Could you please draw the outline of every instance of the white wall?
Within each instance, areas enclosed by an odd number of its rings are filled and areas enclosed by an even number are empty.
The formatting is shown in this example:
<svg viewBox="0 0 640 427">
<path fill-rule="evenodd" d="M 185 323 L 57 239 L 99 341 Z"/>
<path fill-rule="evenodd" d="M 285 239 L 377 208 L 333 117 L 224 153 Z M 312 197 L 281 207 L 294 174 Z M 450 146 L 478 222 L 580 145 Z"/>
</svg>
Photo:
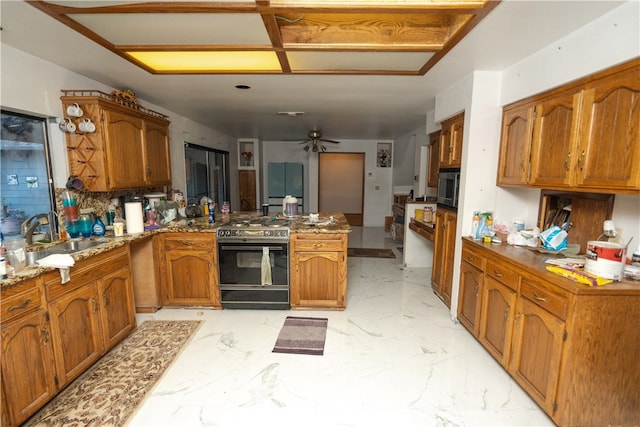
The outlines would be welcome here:
<svg viewBox="0 0 640 427">
<path fill-rule="evenodd" d="M 1 84 L 2 89 L 0 103 L 2 107 L 38 116 L 51 118 L 49 131 L 54 183 L 55 187 L 64 187 L 68 176 L 68 168 L 64 136 L 55 123 L 63 116 L 60 89 L 94 89 L 109 93 L 114 89 L 81 75 L 6 45 L 2 43 Z M 228 136 L 188 119 L 162 107 L 151 104 L 140 98 L 140 103 L 147 108 L 157 111 L 168 116 L 171 122 L 170 129 L 172 174 L 173 188 L 186 192 L 186 176 L 184 162 L 184 142 L 186 141 L 230 152 L 230 157 L 232 188 L 237 188 L 237 159 L 236 140 Z M 237 205 L 237 191 L 231 192 Z"/>
<path fill-rule="evenodd" d="M 349 140 L 341 139 L 340 145 L 326 144 L 327 152 L 360 153 L 365 153 L 365 171 L 363 226 L 384 226 L 384 217 L 391 215 L 393 167 L 387 168 L 376 167 L 377 143 L 394 143 L 389 140 Z M 270 161 L 304 163 L 305 194 L 304 207 L 305 211 L 314 212 L 318 211 L 318 154 L 304 151 L 300 144 L 283 141 L 262 141 L 262 162 L 260 166 L 262 173 L 261 182 L 267 183 L 267 166 Z M 262 196 L 267 197 L 267 184 L 263 184 Z"/>
</svg>

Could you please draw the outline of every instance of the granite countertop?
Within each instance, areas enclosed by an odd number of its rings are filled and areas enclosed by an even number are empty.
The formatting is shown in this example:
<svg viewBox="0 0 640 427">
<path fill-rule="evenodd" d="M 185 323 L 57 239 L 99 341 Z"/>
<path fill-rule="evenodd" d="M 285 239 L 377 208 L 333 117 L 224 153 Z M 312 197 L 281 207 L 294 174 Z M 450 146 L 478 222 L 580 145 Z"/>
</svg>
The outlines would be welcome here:
<svg viewBox="0 0 640 427">
<path fill-rule="evenodd" d="M 103 243 L 99 245 L 80 251 L 71 254 L 72 258 L 77 262 L 91 257 L 103 252 L 141 240 L 148 238 L 160 233 L 173 233 L 177 232 L 198 233 L 215 233 L 219 227 L 231 220 L 249 220 L 261 216 L 256 213 L 233 213 L 227 216 L 217 216 L 215 224 L 208 224 L 208 218 L 186 218 L 177 223 L 168 226 L 147 230 L 141 233 L 119 237 L 114 237 L 113 232 L 109 230 L 104 237 L 92 237 L 90 240 Z M 290 219 L 291 223 L 290 227 L 291 233 L 351 233 L 351 228 L 343 214 L 330 212 L 332 213 L 321 213 L 318 224 L 309 224 L 308 213 Z M 6 279 L 0 281 L 0 289 L 13 286 L 25 280 L 36 277 L 45 272 L 53 270 L 53 267 L 43 267 L 36 264 L 26 267 L 18 273 Z M 38 249 L 46 249 L 49 245 L 43 245 Z M 274 218 L 281 219 L 282 215 L 274 215 Z M 333 217 L 331 223 L 325 224 Z"/>
</svg>

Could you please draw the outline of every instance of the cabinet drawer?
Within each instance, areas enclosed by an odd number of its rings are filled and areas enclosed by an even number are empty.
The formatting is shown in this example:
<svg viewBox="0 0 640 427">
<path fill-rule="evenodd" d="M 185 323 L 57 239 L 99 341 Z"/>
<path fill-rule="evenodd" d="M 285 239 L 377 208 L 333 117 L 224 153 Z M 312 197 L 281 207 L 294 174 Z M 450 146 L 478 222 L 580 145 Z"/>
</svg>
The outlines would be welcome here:
<svg viewBox="0 0 640 427">
<path fill-rule="evenodd" d="M 38 310 L 41 306 L 41 291 L 39 286 L 34 286 L 34 282 L 30 281 L 28 285 L 33 287 L 17 294 L 5 298 L 4 291 L 1 306 L 1 319 L 3 323 L 9 320 Z"/>
<path fill-rule="evenodd" d="M 318 237 L 316 235 L 311 239 L 292 239 L 292 249 L 296 251 L 342 251 L 346 249 L 345 241 L 341 239 Z"/>
<path fill-rule="evenodd" d="M 118 269 L 129 265 L 128 247 L 121 247 L 83 260 L 76 263 L 75 266 L 70 268 L 70 281 L 62 284 L 60 274 L 57 270 L 46 273 L 44 277 L 46 297 L 48 301 L 54 300 L 61 296 L 78 288 L 86 285 Z"/>
<path fill-rule="evenodd" d="M 462 255 L 461 259 L 466 262 L 472 265 L 481 270 L 485 269 L 484 268 L 484 258 L 476 253 L 465 246 L 463 246 L 462 251 Z"/>
<path fill-rule="evenodd" d="M 561 295 L 554 293 L 538 284 L 523 278 L 521 283 L 520 294 L 523 297 L 551 313 L 563 319 L 566 319 L 568 308 L 568 299 Z"/>
<path fill-rule="evenodd" d="M 518 279 L 518 273 L 510 268 L 500 264 L 492 260 L 487 260 L 485 273 L 511 288 L 515 291 L 517 289 Z"/>
<path fill-rule="evenodd" d="M 185 233 L 178 235 L 168 235 L 164 236 L 164 249 L 169 251 L 172 250 L 183 250 L 187 249 L 192 250 L 202 250 L 215 251 L 215 242 L 214 238 L 215 234 L 210 233 L 210 236 L 204 236 L 191 233 Z"/>
</svg>

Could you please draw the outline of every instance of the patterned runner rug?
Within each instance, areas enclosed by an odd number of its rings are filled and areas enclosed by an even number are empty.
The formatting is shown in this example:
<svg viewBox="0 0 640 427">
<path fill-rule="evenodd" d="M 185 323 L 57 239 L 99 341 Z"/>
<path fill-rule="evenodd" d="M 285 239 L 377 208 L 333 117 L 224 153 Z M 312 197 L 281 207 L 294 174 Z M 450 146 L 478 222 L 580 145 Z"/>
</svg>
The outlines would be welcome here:
<svg viewBox="0 0 640 427">
<path fill-rule="evenodd" d="M 312 355 L 323 355 L 328 321 L 327 318 L 293 317 L 288 316 L 285 321 L 272 352 L 277 353 L 307 354 Z"/>
<path fill-rule="evenodd" d="M 50 402 L 23 425 L 30 426 L 122 426 L 137 408 L 194 334 L 202 322 L 198 321 L 145 321 L 132 334 L 111 350 L 90 368 L 71 383 Z"/>
<path fill-rule="evenodd" d="M 355 257 L 362 257 L 385 258 L 395 258 L 395 255 L 392 249 L 376 248 L 348 248 L 348 256 Z"/>
</svg>

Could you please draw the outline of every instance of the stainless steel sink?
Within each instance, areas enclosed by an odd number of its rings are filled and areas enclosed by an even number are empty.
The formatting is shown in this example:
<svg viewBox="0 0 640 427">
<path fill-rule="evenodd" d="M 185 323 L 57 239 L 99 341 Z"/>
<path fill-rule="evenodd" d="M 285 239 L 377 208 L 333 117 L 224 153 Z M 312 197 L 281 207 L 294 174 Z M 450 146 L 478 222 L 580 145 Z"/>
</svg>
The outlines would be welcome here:
<svg viewBox="0 0 640 427">
<path fill-rule="evenodd" d="M 36 263 L 36 261 L 52 254 L 71 254 L 104 244 L 106 242 L 96 241 L 91 241 L 80 240 L 76 241 L 69 241 L 50 246 L 44 249 L 28 252 L 26 254 L 26 265 L 32 265 Z"/>
</svg>

